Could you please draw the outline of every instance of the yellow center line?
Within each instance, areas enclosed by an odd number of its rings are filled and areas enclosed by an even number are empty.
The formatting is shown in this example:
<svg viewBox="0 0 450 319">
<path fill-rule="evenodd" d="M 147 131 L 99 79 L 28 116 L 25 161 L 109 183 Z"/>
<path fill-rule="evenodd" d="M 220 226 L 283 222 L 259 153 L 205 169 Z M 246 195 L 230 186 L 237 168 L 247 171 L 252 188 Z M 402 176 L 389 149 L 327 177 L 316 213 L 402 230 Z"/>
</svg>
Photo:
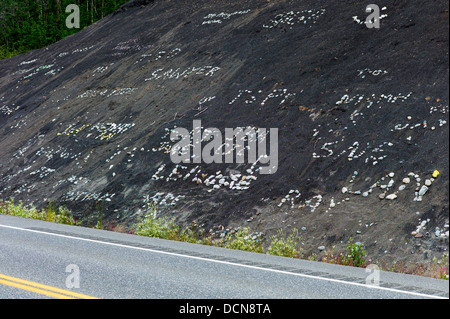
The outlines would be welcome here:
<svg viewBox="0 0 450 319">
<path fill-rule="evenodd" d="M 65 299 L 73 299 L 77 298 L 90 299 L 98 299 L 98 298 L 79 293 L 50 286 L 41 284 L 35 282 L 29 281 L 22 279 L 0 274 L 0 284 L 3 284 L 21 289 L 37 293 L 56 298 Z"/>
</svg>

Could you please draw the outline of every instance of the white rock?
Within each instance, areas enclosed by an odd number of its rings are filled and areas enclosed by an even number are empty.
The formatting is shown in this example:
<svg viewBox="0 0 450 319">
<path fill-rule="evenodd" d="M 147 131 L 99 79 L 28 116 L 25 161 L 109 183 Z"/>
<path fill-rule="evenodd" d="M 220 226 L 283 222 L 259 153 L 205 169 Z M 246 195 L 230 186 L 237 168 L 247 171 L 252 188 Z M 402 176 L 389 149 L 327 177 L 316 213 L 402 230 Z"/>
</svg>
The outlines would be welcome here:
<svg viewBox="0 0 450 319">
<path fill-rule="evenodd" d="M 347 187 L 343 187 L 342 189 L 342 193 L 344 194 L 348 192 L 348 188 Z"/>
<path fill-rule="evenodd" d="M 395 174 L 396 173 L 392 172 L 391 173 L 390 172 L 388 176 L 392 178 L 392 176 L 393 178 Z"/>
<path fill-rule="evenodd" d="M 425 185 L 423 185 L 419 191 L 418 195 L 421 197 L 422 196 L 428 191 L 428 187 Z"/>
<path fill-rule="evenodd" d="M 430 179 L 426 179 L 425 182 L 425 184 L 427 187 L 431 185 L 432 183 Z"/>
<path fill-rule="evenodd" d="M 405 185 L 400 185 L 399 187 L 399 191 L 403 191 L 406 187 Z"/>
<path fill-rule="evenodd" d="M 334 199 L 331 199 L 330 205 L 330 209 L 331 208 L 335 207 L 336 203 L 335 205 Z"/>
<path fill-rule="evenodd" d="M 405 184 L 409 184 L 410 182 L 410 178 L 409 177 L 406 177 L 401 181 Z"/>
<path fill-rule="evenodd" d="M 391 194 L 387 196 L 384 198 L 391 200 L 395 199 L 396 197 L 397 199 L 397 195 L 395 194 Z"/>
</svg>

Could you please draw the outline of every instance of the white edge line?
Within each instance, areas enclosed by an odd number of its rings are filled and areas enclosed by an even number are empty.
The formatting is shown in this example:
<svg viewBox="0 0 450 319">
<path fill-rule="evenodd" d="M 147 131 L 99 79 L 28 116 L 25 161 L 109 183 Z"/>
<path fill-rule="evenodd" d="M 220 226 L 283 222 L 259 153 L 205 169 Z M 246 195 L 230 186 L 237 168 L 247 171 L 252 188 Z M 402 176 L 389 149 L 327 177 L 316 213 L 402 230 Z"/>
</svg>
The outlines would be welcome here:
<svg viewBox="0 0 450 319">
<path fill-rule="evenodd" d="M 105 244 L 120 247 L 148 251 L 163 254 L 187 258 L 230 265 L 260 270 L 303 277 L 322 280 L 339 283 L 363 287 L 371 289 L 377 289 L 400 293 L 408 294 L 423 297 L 439 299 L 448 299 L 450 298 L 433 295 L 419 293 L 378 286 L 346 281 L 342 280 L 322 277 L 279 270 L 254 266 L 219 260 L 187 255 L 176 253 L 163 251 L 140 247 L 97 240 L 60 234 L 12 226 L 0 224 L 1 227 L 38 233 L 60 237 L 80 240 L 90 242 Z"/>
</svg>

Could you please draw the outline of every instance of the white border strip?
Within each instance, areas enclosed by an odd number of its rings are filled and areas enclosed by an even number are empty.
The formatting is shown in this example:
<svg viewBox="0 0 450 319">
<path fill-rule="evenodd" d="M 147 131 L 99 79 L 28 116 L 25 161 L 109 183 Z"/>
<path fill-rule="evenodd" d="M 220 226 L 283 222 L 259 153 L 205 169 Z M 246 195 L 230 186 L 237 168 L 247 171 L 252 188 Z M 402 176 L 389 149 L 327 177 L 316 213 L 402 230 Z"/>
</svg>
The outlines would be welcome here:
<svg viewBox="0 0 450 319">
<path fill-rule="evenodd" d="M 201 257 L 186 255 L 177 253 L 169 252 L 122 244 L 113 243 L 105 241 L 96 240 L 48 232 L 24 228 L 0 224 L 0 227 L 37 233 L 60 237 L 80 240 L 90 242 L 104 244 L 118 247 L 129 248 L 174 256 L 188 258 L 205 261 L 218 263 L 236 266 L 253 269 L 268 271 L 277 273 L 297 276 L 314 279 L 322 280 L 344 284 L 352 285 L 372 289 L 376 289 L 399 293 L 407 294 L 422 297 L 438 299 L 449 299 L 444 297 L 402 290 L 359 283 L 310 275 L 297 273 L 261 267 L 242 264 Z"/>
</svg>

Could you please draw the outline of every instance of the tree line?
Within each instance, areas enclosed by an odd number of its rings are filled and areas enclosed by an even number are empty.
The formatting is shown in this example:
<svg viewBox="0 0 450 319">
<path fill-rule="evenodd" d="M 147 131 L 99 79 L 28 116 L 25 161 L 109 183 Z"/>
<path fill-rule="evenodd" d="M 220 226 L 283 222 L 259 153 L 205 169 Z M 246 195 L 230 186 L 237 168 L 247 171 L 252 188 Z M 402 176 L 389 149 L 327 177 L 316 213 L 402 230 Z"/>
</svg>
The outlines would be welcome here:
<svg viewBox="0 0 450 319">
<path fill-rule="evenodd" d="M 6 58 L 32 50 L 47 46 L 64 38 L 92 24 L 113 12 L 129 0 L 0 0 L 0 59 Z M 66 13 L 66 7 L 71 4 L 78 5 L 80 13 L 80 28 L 67 28 L 65 22 L 70 13 Z"/>
</svg>

